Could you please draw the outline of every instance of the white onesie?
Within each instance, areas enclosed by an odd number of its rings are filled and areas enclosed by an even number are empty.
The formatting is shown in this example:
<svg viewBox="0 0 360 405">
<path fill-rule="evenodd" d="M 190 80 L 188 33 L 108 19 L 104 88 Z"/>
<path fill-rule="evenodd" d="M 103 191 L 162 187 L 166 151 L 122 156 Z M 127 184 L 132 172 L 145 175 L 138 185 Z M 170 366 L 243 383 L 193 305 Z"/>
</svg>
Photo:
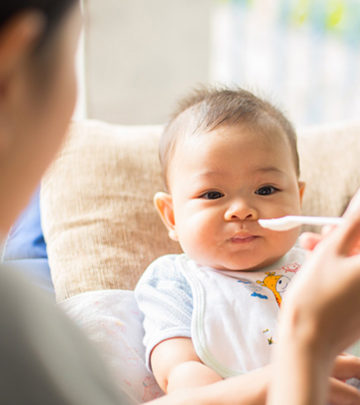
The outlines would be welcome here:
<svg viewBox="0 0 360 405">
<path fill-rule="evenodd" d="M 184 336 L 191 337 L 197 354 L 203 363 L 213 369 L 224 378 L 253 370 L 269 363 L 271 347 L 276 341 L 276 328 L 278 313 L 285 290 L 305 259 L 305 252 L 301 249 L 294 247 L 280 260 L 268 267 L 254 271 L 222 271 L 198 265 L 184 254 L 164 256 L 151 264 L 144 274 L 135 291 L 139 306 L 144 314 L 145 342 L 148 357 L 155 345 L 168 338 Z M 182 297 L 185 301 L 193 299 L 190 311 L 187 303 L 183 308 Z M 186 322 L 192 323 L 187 333 Z M 191 291 L 188 295 L 186 290 L 189 286 Z"/>
</svg>

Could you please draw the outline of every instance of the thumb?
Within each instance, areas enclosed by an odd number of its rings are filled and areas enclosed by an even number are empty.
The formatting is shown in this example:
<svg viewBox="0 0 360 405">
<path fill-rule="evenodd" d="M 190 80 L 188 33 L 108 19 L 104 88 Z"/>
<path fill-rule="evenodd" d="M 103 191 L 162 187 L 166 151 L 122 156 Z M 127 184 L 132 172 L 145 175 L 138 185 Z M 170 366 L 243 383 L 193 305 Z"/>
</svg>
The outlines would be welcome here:
<svg viewBox="0 0 360 405">
<path fill-rule="evenodd" d="M 300 235 L 299 240 L 300 246 L 304 249 L 310 251 L 312 251 L 321 240 L 322 239 L 321 235 L 315 233 L 309 232 L 305 232 Z"/>
<path fill-rule="evenodd" d="M 355 245 L 360 239 L 360 191 L 359 189 L 353 198 L 350 203 L 344 214 L 344 223 L 336 229 L 336 236 L 337 240 L 336 245 L 337 243 L 336 249 L 338 253 L 342 255 L 347 256 Z"/>
<path fill-rule="evenodd" d="M 354 215 L 356 216 L 359 213 L 360 209 L 360 189 L 358 189 L 358 190 L 353 197 L 350 202 L 344 213 L 344 217 L 348 217 Z"/>
</svg>

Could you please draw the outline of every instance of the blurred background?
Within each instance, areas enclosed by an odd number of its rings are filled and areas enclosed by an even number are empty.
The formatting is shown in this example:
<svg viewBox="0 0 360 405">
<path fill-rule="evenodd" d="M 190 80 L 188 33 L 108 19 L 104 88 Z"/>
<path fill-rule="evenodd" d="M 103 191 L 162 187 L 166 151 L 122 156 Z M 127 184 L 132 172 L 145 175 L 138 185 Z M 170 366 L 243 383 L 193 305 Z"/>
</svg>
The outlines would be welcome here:
<svg viewBox="0 0 360 405">
<path fill-rule="evenodd" d="M 102 120 L 120 124 L 161 124 L 166 122 L 178 99 L 199 84 L 216 84 L 239 85 L 269 99 L 279 106 L 297 126 L 304 126 L 342 121 L 357 120 L 360 110 L 360 0 L 83 0 L 84 28 L 78 59 L 80 95 L 76 116 Z"/>
</svg>

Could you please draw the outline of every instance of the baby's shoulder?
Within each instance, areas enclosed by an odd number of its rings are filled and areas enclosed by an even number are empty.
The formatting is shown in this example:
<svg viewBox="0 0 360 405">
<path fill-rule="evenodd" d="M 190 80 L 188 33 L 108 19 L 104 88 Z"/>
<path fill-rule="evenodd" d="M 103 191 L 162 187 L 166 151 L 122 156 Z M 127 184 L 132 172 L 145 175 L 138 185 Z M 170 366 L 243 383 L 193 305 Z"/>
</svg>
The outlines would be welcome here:
<svg viewBox="0 0 360 405">
<path fill-rule="evenodd" d="M 178 280 L 183 279 L 182 273 L 180 269 L 180 263 L 187 259 L 184 254 L 167 254 L 156 259 L 149 265 L 143 274 L 138 283 L 156 284 L 160 281 L 166 280 L 170 280 L 174 281 Z"/>
<path fill-rule="evenodd" d="M 155 272 L 168 271 L 171 269 L 178 267 L 180 261 L 181 262 L 182 262 L 187 259 L 185 259 L 185 255 L 183 254 L 168 254 L 159 257 L 152 262 L 147 268 L 144 272 Z"/>
</svg>

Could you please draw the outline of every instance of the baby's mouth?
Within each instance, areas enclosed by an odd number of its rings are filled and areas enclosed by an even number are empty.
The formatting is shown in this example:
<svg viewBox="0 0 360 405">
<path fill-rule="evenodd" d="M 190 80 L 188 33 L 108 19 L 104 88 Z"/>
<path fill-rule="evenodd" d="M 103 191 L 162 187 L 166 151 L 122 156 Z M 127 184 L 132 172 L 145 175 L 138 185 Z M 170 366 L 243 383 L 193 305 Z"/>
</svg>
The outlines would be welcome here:
<svg viewBox="0 0 360 405">
<path fill-rule="evenodd" d="M 250 234 L 251 233 L 237 233 L 239 234 L 235 234 L 232 238 L 231 236 L 230 240 L 232 243 L 243 244 L 250 243 L 259 238 L 259 236 Z"/>
</svg>

